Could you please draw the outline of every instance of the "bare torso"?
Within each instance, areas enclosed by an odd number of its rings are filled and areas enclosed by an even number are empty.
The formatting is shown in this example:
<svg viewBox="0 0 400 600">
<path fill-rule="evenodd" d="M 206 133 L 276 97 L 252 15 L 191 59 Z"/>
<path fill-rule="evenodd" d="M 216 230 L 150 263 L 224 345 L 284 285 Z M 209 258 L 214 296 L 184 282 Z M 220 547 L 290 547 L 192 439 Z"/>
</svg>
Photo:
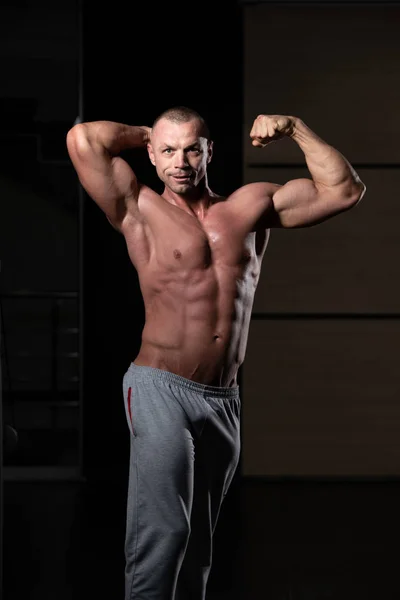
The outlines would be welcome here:
<svg viewBox="0 0 400 600">
<path fill-rule="evenodd" d="M 262 258 L 268 241 L 268 230 L 256 231 L 254 224 L 260 215 L 246 213 L 245 219 L 235 209 L 230 197 L 216 201 L 209 209 L 203 220 L 172 204 L 148 188 L 142 188 L 139 207 L 144 221 L 139 224 L 127 215 L 122 228 L 130 257 L 138 273 L 146 314 L 140 351 L 134 360 L 135 364 L 149 366 L 169 371 L 195 381 L 209 385 L 229 387 L 237 384 L 237 372 L 244 359 L 255 291 L 259 278 Z"/>
</svg>

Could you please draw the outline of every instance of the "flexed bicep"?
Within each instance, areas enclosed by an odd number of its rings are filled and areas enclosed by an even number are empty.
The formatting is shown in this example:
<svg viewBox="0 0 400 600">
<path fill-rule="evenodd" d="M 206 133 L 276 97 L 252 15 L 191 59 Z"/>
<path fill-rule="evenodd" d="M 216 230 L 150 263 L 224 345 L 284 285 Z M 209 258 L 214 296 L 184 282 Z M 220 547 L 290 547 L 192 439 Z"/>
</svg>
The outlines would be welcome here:
<svg viewBox="0 0 400 600">
<path fill-rule="evenodd" d="M 271 213 L 271 226 L 289 228 L 298 228 L 316 225 L 346 210 L 342 202 L 336 201 L 336 196 L 331 187 L 320 185 L 316 185 L 313 180 L 305 178 L 289 180 L 287 183 L 278 188 L 272 196 L 273 210 Z"/>
<path fill-rule="evenodd" d="M 365 186 L 349 163 L 340 152 L 319 137 L 297 117 L 281 115 L 258 115 L 249 134 L 254 146 L 262 148 L 274 141 L 286 136 L 295 141 L 303 152 L 311 178 L 297 179 L 290 181 L 276 189 L 272 197 L 272 205 L 268 206 L 264 216 L 269 227 L 283 227 L 288 228 L 313 226 L 349 209 L 358 204 L 365 192 Z"/>
</svg>

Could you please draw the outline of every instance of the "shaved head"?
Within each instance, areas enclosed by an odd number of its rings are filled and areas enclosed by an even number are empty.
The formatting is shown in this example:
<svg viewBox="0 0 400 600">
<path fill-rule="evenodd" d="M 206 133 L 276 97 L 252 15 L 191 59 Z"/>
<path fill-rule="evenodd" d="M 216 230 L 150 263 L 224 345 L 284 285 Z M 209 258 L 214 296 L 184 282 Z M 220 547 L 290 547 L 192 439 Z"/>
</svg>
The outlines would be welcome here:
<svg viewBox="0 0 400 600">
<path fill-rule="evenodd" d="M 199 124 L 199 135 L 200 135 L 210 141 L 210 134 L 208 126 L 202 116 L 196 110 L 183 106 L 178 106 L 176 107 L 170 108 L 164 111 L 159 115 L 155 119 L 152 126 L 152 131 L 160 120 L 164 119 L 172 123 L 179 124 L 187 123 L 191 121 L 197 121 Z"/>
</svg>

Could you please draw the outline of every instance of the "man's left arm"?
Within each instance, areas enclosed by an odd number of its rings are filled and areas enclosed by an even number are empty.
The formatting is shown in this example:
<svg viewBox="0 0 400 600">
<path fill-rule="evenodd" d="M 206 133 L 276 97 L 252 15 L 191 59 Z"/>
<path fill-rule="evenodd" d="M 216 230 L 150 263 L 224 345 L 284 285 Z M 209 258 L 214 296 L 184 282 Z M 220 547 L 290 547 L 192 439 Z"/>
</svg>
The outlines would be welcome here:
<svg viewBox="0 0 400 600">
<path fill-rule="evenodd" d="M 303 151 L 311 179 L 304 178 L 292 180 L 281 186 L 275 186 L 267 210 L 262 219 L 265 227 L 282 227 L 289 228 L 310 226 L 319 223 L 356 205 L 364 195 L 366 188 L 355 171 L 343 155 L 316 135 L 303 121 L 296 117 L 277 115 L 259 115 L 254 122 L 250 135 L 253 146 L 262 147 L 285 136 L 291 137 Z"/>
</svg>

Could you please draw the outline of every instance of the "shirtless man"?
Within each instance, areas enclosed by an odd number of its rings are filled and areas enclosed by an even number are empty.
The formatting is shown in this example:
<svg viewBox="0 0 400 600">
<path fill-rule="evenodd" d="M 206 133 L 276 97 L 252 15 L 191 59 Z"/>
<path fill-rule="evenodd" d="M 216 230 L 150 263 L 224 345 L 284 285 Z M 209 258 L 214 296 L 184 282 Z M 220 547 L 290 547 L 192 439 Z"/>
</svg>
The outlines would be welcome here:
<svg viewBox="0 0 400 600">
<path fill-rule="evenodd" d="M 204 600 L 212 556 L 212 539 L 221 505 L 238 463 L 240 444 L 240 403 L 236 373 L 244 360 L 253 300 L 271 227 L 296 228 L 315 225 L 358 204 L 366 188 L 344 156 L 322 140 L 296 116 L 258 115 L 249 134 L 253 145 L 261 148 L 287 135 L 303 150 L 311 178 L 292 180 L 283 185 L 265 182 L 246 184 L 224 199 L 208 186 L 207 167 L 212 158 L 213 146 L 206 123 L 195 111 L 181 106 L 164 111 L 154 122 L 152 128 L 105 121 L 77 124 L 68 132 L 67 147 L 82 186 L 104 212 L 113 227 L 124 235 L 128 252 L 139 278 L 146 314 L 140 351 L 128 368 L 122 384 L 131 445 L 126 537 L 125 600 Z M 161 196 L 138 180 L 130 166 L 118 155 L 126 148 L 145 148 L 165 188 Z"/>
</svg>

